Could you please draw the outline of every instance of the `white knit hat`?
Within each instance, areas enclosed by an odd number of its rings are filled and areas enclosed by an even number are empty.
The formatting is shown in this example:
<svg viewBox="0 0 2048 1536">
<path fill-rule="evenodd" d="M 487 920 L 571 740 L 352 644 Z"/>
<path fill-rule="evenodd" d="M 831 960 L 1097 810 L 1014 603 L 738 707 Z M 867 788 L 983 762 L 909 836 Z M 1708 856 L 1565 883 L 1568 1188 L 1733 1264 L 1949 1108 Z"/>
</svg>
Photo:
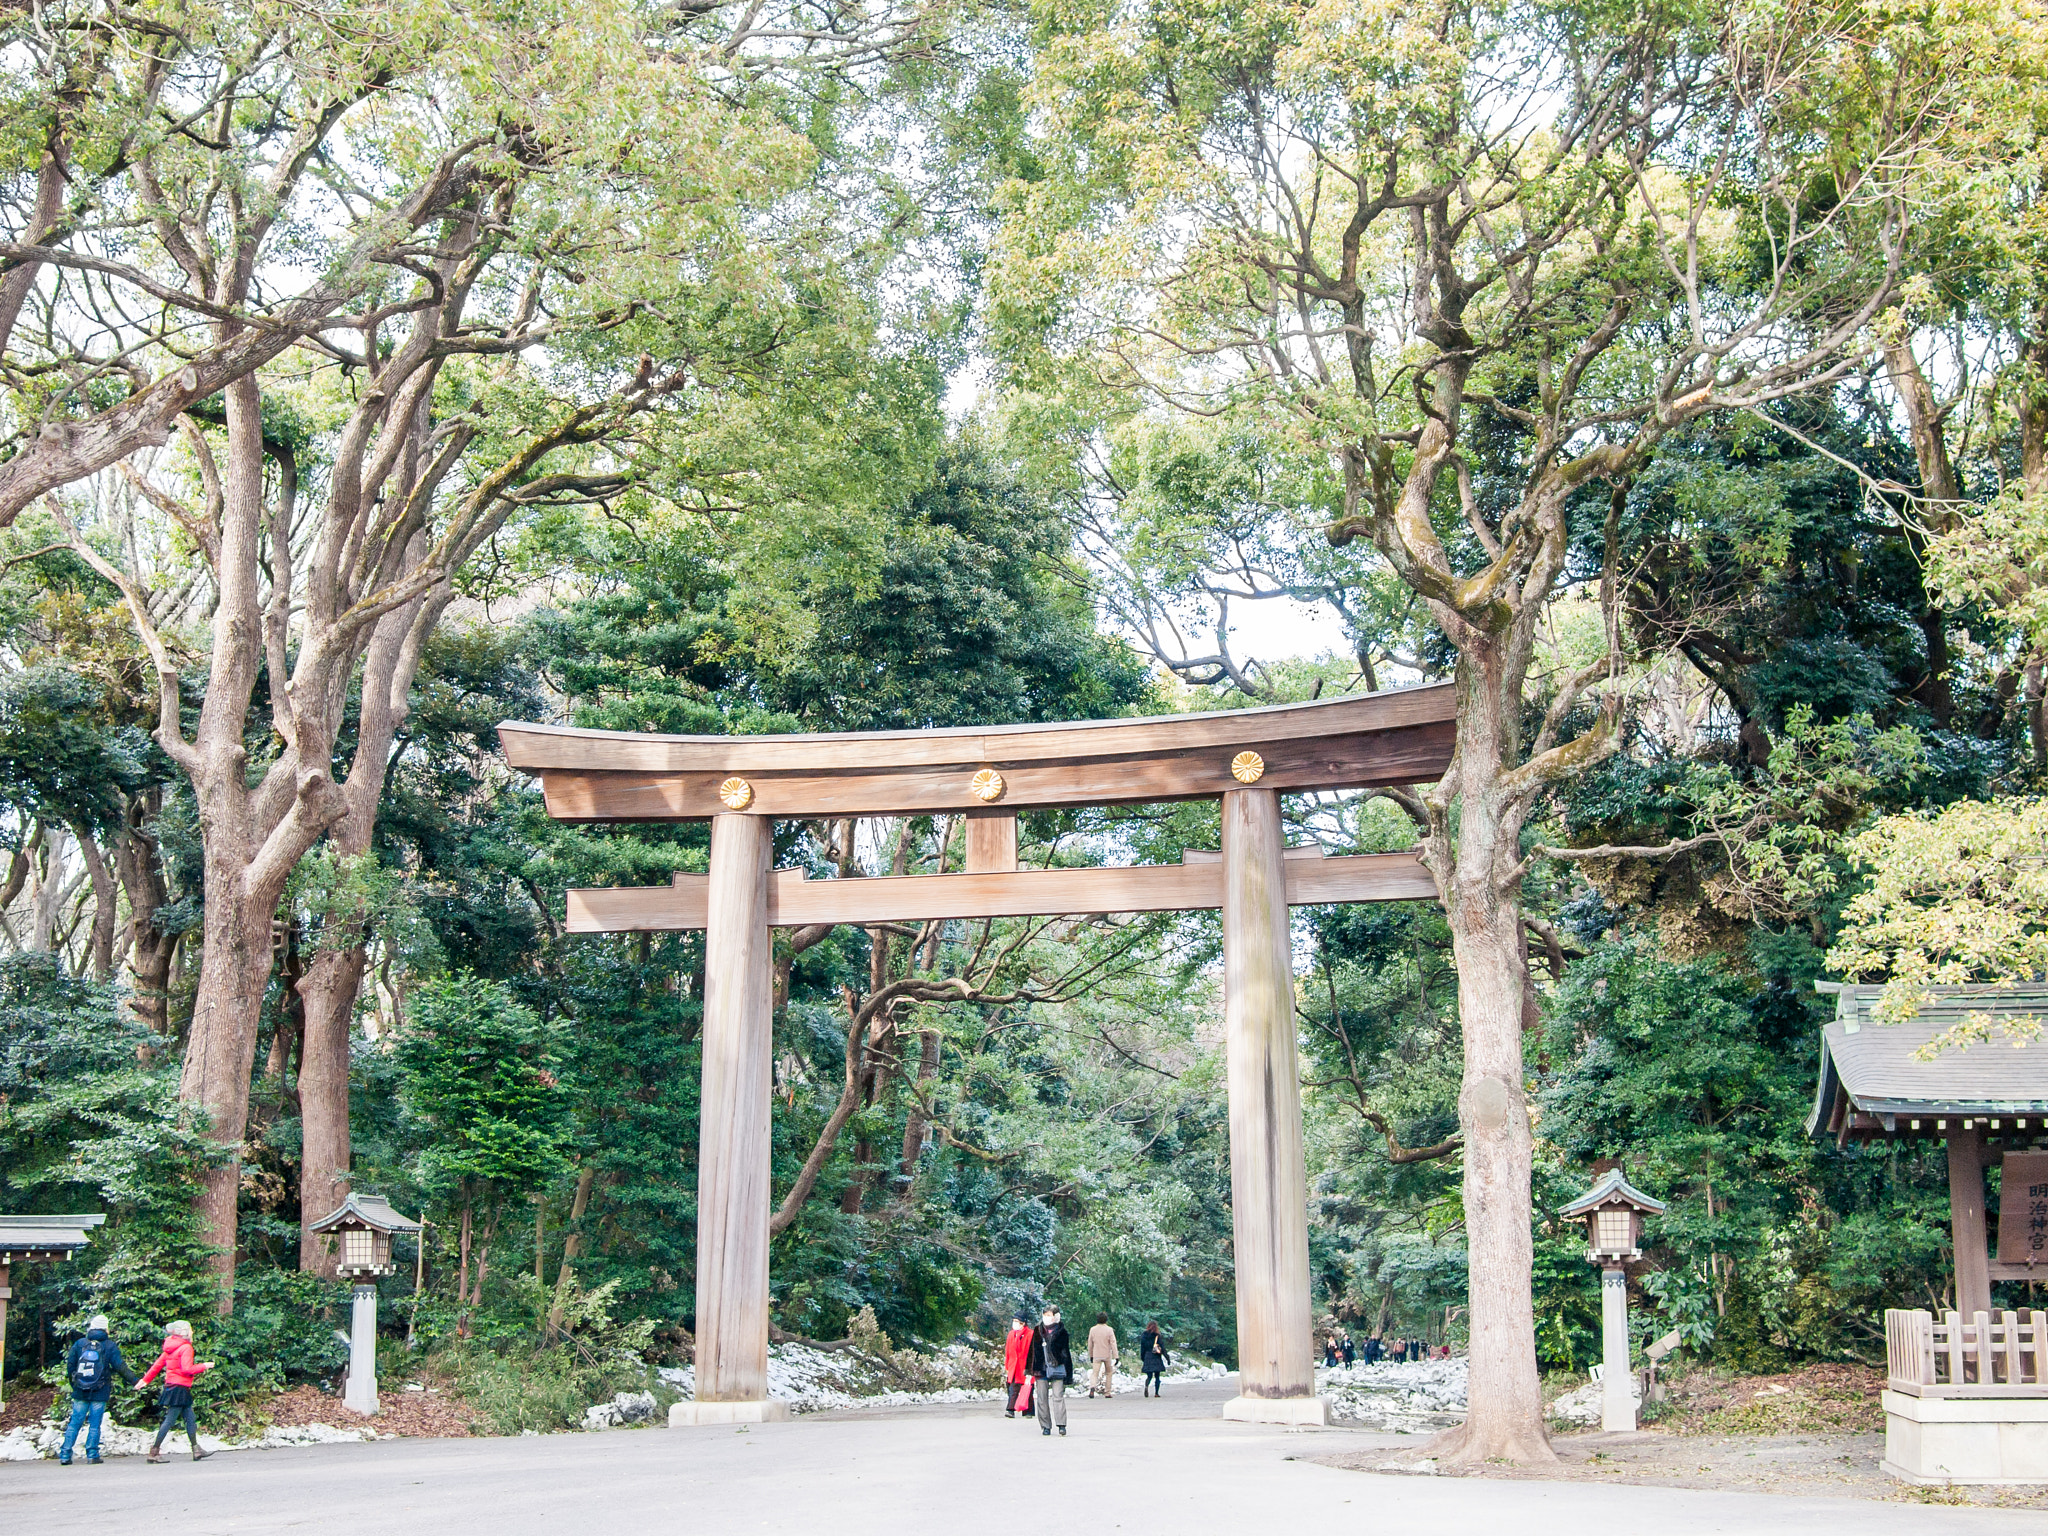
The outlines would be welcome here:
<svg viewBox="0 0 2048 1536">
<path fill-rule="evenodd" d="M 103 1314 L 95 1314 L 89 1319 L 88 1331 L 95 1331 L 110 1332 L 110 1324 L 108 1318 Z"/>
</svg>

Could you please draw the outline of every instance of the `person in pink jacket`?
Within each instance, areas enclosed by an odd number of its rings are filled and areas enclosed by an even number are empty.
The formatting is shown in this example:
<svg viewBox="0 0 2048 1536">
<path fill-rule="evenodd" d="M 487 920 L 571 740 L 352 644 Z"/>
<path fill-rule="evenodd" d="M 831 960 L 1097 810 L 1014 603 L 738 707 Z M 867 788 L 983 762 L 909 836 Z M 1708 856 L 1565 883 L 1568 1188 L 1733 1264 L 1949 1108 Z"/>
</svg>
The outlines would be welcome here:
<svg viewBox="0 0 2048 1536">
<path fill-rule="evenodd" d="M 160 1354 L 140 1380 L 144 1387 L 162 1372 L 165 1382 L 160 1399 L 163 1417 L 147 1459 L 152 1463 L 162 1463 L 162 1445 L 175 1424 L 182 1418 L 195 1463 L 213 1454 L 200 1448 L 193 1407 L 192 1387 L 198 1376 L 213 1367 L 213 1362 L 196 1362 L 190 1322 L 180 1320 L 169 1324 Z"/>
</svg>

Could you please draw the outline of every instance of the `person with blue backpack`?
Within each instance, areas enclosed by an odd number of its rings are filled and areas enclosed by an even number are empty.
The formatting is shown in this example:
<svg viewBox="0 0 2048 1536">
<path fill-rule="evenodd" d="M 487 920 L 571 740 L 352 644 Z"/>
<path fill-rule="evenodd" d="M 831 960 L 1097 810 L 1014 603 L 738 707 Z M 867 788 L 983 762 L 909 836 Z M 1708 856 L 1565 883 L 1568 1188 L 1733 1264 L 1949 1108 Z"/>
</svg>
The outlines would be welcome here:
<svg viewBox="0 0 2048 1536">
<path fill-rule="evenodd" d="M 73 1403 L 58 1457 L 60 1464 L 70 1465 L 81 1426 L 86 1430 L 85 1452 L 88 1464 L 99 1464 L 102 1421 L 110 1402 L 115 1376 L 123 1377 L 131 1387 L 137 1383 L 137 1374 L 125 1363 L 118 1344 L 111 1338 L 108 1319 L 102 1314 L 91 1317 L 86 1334 L 71 1345 L 66 1358 L 66 1372 Z"/>
</svg>

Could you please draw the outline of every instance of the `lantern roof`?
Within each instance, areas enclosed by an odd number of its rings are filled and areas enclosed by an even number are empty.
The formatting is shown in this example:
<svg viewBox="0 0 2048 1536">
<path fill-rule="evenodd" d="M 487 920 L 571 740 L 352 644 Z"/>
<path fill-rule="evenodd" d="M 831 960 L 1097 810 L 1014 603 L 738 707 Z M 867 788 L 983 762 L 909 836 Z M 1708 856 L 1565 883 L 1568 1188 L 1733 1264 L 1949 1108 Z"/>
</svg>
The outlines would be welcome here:
<svg viewBox="0 0 2048 1536">
<path fill-rule="evenodd" d="M 1566 1219 L 1585 1216 L 1603 1207 L 1626 1205 L 1646 1214 L 1659 1214 L 1667 1209 L 1666 1204 L 1636 1189 L 1628 1183 L 1619 1167 L 1610 1170 L 1586 1193 L 1559 1210 L 1558 1214 Z"/>
<path fill-rule="evenodd" d="M 88 1244 L 90 1229 L 100 1226 L 106 1219 L 105 1214 L 48 1214 L 22 1215 L 0 1214 L 0 1261 L 35 1258 L 52 1259 L 66 1258 Z"/>
<path fill-rule="evenodd" d="M 327 1216 L 309 1226 L 308 1231 L 319 1232 L 332 1231 L 345 1226 L 360 1225 L 388 1233 L 416 1232 L 421 1230 L 421 1224 L 396 1212 L 383 1196 L 352 1191 L 340 1207 Z"/>
</svg>

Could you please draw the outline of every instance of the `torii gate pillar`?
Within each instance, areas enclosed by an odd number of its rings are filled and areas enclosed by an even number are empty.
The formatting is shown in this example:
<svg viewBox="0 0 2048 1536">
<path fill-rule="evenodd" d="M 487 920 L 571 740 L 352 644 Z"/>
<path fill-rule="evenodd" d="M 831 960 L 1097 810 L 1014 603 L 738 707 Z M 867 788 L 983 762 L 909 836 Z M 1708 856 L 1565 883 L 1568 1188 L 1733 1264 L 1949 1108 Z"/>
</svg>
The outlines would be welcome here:
<svg viewBox="0 0 2048 1536">
<path fill-rule="evenodd" d="M 549 814 L 571 822 L 712 821 L 709 875 L 678 875 L 670 886 L 570 891 L 567 931 L 706 931 L 699 1171 L 695 1401 L 674 1405 L 670 1423 L 737 1423 L 786 1417 L 786 1408 L 767 1397 L 772 990 L 771 927 L 1174 910 L 1222 910 L 1240 1393 L 1224 1411 L 1231 1418 L 1299 1424 L 1327 1422 L 1327 1405 L 1314 1395 L 1306 1182 L 1288 906 L 1436 897 L 1435 881 L 1411 852 L 1331 858 L 1283 846 L 1278 796 L 1436 781 L 1455 748 L 1455 689 L 1446 684 L 1302 704 L 1111 721 L 795 736 L 668 736 L 502 723 L 507 763 L 542 777 Z M 1167 866 L 1016 869 L 1016 814 L 1023 810 L 1220 798 L 1224 848 Z M 772 828 L 777 817 L 966 816 L 967 867 L 962 873 L 809 881 L 798 869 L 771 874 Z"/>
<path fill-rule="evenodd" d="M 1222 836 L 1226 1046 L 1240 1394 L 1225 1406 L 1226 1419 L 1320 1425 L 1328 1422 L 1327 1402 L 1315 1395 L 1304 1144 L 1284 840 L 1277 792 L 1242 788 L 1222 796 Z"/>
<path fill-rule="evenodd" d="M 767 911 L 773 823 L 765 817 L 723 813 L 712 818 L 706 929 L 698 1190 L 694 1400 L 671 1405 L 671 1425 L 759 1422 L 789 1418 L 788 1405 L 767 1396 L 771 1140 L 772 942 Z"/>
</svg>

